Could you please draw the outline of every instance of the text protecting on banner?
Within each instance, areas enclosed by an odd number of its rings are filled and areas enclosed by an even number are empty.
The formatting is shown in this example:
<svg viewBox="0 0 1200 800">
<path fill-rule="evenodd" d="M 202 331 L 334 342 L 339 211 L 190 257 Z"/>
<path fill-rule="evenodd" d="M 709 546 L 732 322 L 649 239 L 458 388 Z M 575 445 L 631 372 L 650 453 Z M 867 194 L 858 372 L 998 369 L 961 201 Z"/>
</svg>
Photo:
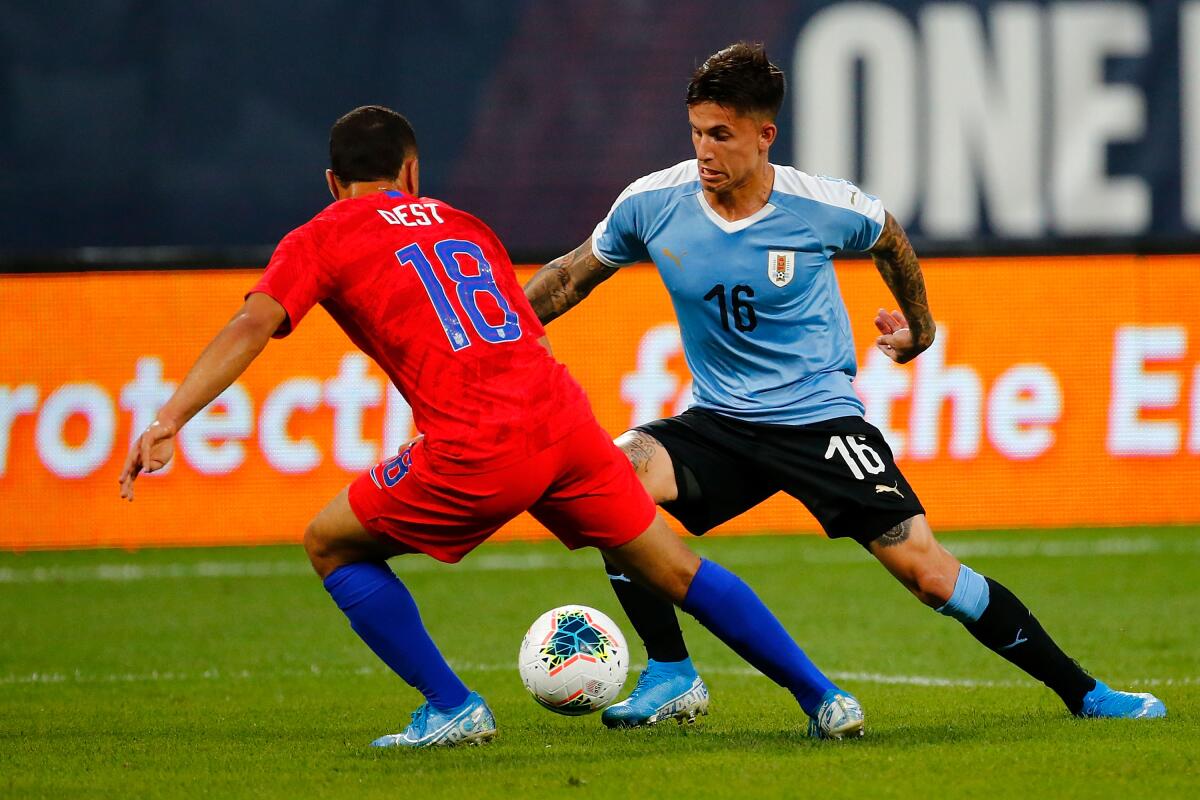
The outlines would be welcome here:
<svg viewBox="0 0 1200 800">
<path fill-rule="evenodd" d="M 323 313 L 274 349 L 185 430 L 176 467 L 149 479 L 173 482 L 172 491 L 151 493 L 135 507 L 115 502 L 116 475 L 131 436 L 147 424 L 204 343 L 204 334 L 226 319 L 256 275 L 253 271 L 18 276 L 0 277 L 4 317 L 0 324 L 0 549 L 296 541 L 317 503 L 413 435 L 411 412 L 374 364 L 356 351 Z M 1200 521 L 1200 325 L 1189 311 L 1200 299 L 1196 258 L 1103 258 L 932 260 L 924 264 L 939 335 L 936 345 L 910 365 L 896 366 L 873 349 L 873 313 L 891 300 L 868 262 L 842 262 L 837 271 L 857 335 L 861 362 L 856 387 L 940 529 Z M 605 284 L 584 310 L 557 321 L 548 328 L 557 355 L 582 382 L 601 421 L 611 433 L 687 406 L 690 384 L 668 298 L 652 269 L 636 268 Z M 795 501 L 778 497 L 721 528 L 724 532 L 813 531 L 815 523 Z M 129 320 L 127 305 L 132 298 L 175 324 L 175 338 L 150 347 Z M 501 537 L 532 538 L 545 532 L 526 516 L 506 528 Z"/>
</svg>

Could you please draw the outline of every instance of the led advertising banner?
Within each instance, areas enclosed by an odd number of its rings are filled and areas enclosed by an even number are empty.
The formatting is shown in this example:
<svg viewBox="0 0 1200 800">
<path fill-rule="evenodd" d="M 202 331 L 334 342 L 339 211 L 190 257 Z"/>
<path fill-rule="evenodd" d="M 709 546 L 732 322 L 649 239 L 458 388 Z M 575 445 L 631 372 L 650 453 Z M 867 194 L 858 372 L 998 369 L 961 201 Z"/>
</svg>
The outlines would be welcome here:
<svg viewBox="0 0 1200 800">
<path fill-rule="evenodd" d="M 117 477 L 128 447 L 256 279 L 253 271 L 0 276 L 0 545 L 2 549 L 297 542 L 307 522 L 337 490 L 413 436 L 411 411 L 374 364 L 357 350 L 322 310 L 309 315 L 290 338 L 272 342 L 244 376 L 182 431 L 172 467 L 139 480 L 136 503 L 119 501 Z M 938 336 L 934 347 L 907 366 L 896 366 L 873 348 L 873 315 L 893 302 L 869 261 L 842 261 L 837 268 L 861 360 L 856 385 L 872 421 L 883 430 L 937 529 L 1200 522 L 1200 288 L 1195 257 L 929 260 L 924 265 Z M 548 330 L 557 355 L 584 384 L 600 421 L 611 434 L 688 406 L 689 380 L 669 300 L 652 267 L 631 267 L 618 274 Z M 781 495 L 721 528 L 730 533 L 815 531 L 816 524 L 799 503 Z M 501 530 L 502 539 L 548 535 L 528 517 Z"/>
</svg>

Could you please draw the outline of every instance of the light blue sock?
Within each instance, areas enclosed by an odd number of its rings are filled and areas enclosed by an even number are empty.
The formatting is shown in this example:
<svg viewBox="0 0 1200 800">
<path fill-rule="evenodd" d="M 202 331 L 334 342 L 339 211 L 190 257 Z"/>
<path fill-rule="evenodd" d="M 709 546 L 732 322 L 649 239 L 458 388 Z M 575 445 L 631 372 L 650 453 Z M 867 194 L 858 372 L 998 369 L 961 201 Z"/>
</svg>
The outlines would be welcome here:
<svg viewBox="0 0 1200 800">
<path fill-rule="evenodd" d="M 961 563 L 951 598 L 942 606 L 936 609 L 937 613 L 954 618 L 965 624 L 978 621 L 990 602 L 990 590 L 986 579 Z"/>
</svg>

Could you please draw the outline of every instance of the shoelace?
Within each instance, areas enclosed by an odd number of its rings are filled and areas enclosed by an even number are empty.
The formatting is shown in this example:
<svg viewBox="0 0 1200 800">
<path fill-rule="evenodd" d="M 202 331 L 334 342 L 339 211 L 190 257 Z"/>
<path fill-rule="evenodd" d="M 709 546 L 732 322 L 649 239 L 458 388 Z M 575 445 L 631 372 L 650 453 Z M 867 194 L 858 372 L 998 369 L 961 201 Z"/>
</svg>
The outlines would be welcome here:
<svg viewBox="0 0 1200 800">
<path fill-rule="evenodd" d="M 410 722 L 410 727 L 416 728 L 421 733 L 425 733 L 426 723 L 430 709 L 430 704 L 427 702 L 418 707 L 411 715 Z"/>
<path fill-rule="evenodd" d="M 631 693 L 631 698 L 635 695 L 642 691 L 644 684 L 648 683 L 652 680 L 656 680 L 653 668 L 648 668 L 640 674 L 634 689 Z"/>
</svg>

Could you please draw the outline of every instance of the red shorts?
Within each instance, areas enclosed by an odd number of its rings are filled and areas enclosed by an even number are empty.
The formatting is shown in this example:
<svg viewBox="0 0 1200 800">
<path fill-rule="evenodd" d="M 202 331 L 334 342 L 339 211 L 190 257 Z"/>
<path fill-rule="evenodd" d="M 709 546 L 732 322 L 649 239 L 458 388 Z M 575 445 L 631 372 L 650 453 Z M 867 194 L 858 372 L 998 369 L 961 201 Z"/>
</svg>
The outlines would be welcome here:
<svg viewBox="0 0 1200 800">
<path fill-rule="evenodd" d="M 458 561 L 515 516 L 527 510 L 571 550 L 583 547 L 614 548 L 629 542 L 650 527 L 656 513 L 655 504 L 640 483 L 628 459 L 598 424 L 584 425 L 550 447 L 517 464 L 493 471 L 466 475 L 442 475 L 429 468 L 422 439 L 394 458 L 377 465 L 349 485 L 349 505 L 364 527 L 377 537 L 450 564 Z"/>
</svg>

